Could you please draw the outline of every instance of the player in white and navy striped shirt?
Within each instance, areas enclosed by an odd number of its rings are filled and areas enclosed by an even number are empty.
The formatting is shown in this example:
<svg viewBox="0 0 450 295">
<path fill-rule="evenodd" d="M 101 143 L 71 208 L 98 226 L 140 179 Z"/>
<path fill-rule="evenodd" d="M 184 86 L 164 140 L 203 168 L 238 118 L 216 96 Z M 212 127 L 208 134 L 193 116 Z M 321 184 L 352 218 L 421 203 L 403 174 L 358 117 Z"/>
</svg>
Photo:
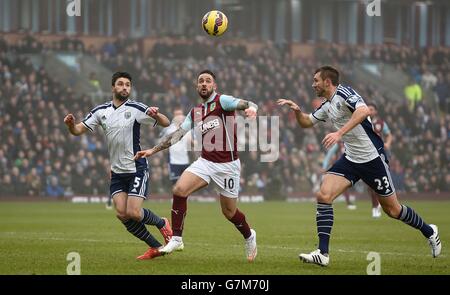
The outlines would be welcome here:
<svg viewBox="0 0 450 295">
<path fill-rule="evenodd" d="M 69 113 L 64 120 L 71 134 L 77 136 L 89 131 L 93 132 L 97 126 L 101 126 L 105 134 L 111 163 L 111 174 L 110 195 L 114 202 L 118 218 L 124 224 L 128 231 L 146 243 L 151 247 L 137 259 L 149 259 L 162 255 L 157 249 L 162 246 L 150 233 L 145 224 L 157 226 L 167 243 L 173 233 L 167 218 L 161 218 L 146 208 L 142 208 L 143 201 L 147 198 L 149 173 L 148 165 L 145 158 L 137 160 L 133 159 L 135 153 L 141 150 L 140 145 L 140 128 L 142 124 L 154 126 L 158 124 L 166 128 L 170 123 L 167 117 L 160 113 L 157 107 L 150 107 L 130 99 L 132 77 L 127 72 L 116 72 L 112 78 L 112 85 L 113 99 L 94 108 L 82 122 L 75 124 L 75 117 Z"/>
<path fill-rule="evenodd" d="M 317 123 L 329 119 L 337 131 L 327 134 L 322 142 L 325 148 L 329 148 L 334 144 L 342 140 L 345 147 L 345 152 L 324 175 L 322 184 L 317 195 L 317 213 L 316 218 L 319 241 L 318 249 L 308 254 L 300 254 L 300 260 L 325 266 L 329 264 L 329 241 L 334 220 L 332 203 L 336 197 L 340 195 L 360 179 L 374 190 L 382 207 L 386 214 L 393 218 L 398 219 L 419 230 L 427 238 L 432 250 L 432 256 L 437 257 L 441 251 L 441 245 L 438 233 L 438 228 L 434 225 L 429 225 L 412 209 L 399 203 L 391 179 L 383 142 L 380 136 L 374 132 L 369 115 L 369 110 L 361 96 L 351 88 L 339 84 L 339 72 L 331 66 L 325 66 L 316 70 L 314 77 L 313 87 L 318 97 L 324 97 L 322 105 L 311 114 L 304 114 L 296 103 L 290 100 L 282 99 L 278 100 L 278 105 L 288 105 L 295 113 L 297 121 L 301 127 L 306 128 L 312 127 Z"/>
</svg>

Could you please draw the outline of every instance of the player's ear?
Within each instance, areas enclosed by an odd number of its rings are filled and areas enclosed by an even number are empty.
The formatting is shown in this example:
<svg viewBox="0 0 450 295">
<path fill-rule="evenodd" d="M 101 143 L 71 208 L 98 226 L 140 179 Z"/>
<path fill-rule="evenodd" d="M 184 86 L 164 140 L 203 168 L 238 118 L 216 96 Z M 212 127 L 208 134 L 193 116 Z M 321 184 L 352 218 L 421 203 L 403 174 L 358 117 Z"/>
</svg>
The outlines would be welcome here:
<svg viewBox="0 0 450 295">
<path fill-rule="evenodd" d="M 217 89 L 217 85 L 214 81 L 213 88 L 213 90 L 216 91 Z"/>
</svg>

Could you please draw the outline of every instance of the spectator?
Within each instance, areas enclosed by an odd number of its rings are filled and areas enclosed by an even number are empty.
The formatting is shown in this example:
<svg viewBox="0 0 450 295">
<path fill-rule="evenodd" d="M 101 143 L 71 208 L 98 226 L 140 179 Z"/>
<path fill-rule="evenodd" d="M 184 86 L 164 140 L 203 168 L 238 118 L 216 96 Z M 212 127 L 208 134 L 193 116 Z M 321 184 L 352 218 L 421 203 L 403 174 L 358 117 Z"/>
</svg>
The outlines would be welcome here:
<svg viewBox="0 0 450 295">
<path fill-rule="evenodd" d="M 51 176 L 50 179 L 50 181 L 46 188 L 46 196 L 53 197 L 63 197 L 64 195 L 64 189 L 60 186 L 58 182 L 58 178 L 55 176 Z"/>
<path fill-rule="evenodd" d="M 408 102 L 409 109 L 411 112 L 415 110 L 416 106 L 422 101 L 422 89 L 420 85 L 415 81 L 414 80 L 410 80 L 409 84 L 405 86 L 404 93 L 406 98 Z"/>
</svg>

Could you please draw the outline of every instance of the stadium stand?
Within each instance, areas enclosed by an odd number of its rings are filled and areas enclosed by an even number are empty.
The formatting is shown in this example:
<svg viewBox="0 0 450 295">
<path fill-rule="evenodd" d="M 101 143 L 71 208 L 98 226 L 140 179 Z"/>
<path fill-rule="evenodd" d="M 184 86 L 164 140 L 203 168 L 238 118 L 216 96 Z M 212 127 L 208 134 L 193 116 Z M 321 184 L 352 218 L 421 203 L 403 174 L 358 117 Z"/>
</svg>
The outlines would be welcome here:
<svg viewBox="0 0 450 295">
<path fill-rule="evenodd" d="M 33 63 L 33 54 L 65 53 L 69 52 L 91 56 L 100 65 L 112 71 L 123 70 L 130 72 L 134 78 L 135 96 L 147 104 L 159 106 L 162 113 L 170 115 L 175 107 L 180 106 L 187 112 L 196 101 L 194 82 L 197 73 L 205 67 L 217 72 L 220 92 L 244 98 L 251 98 L 260 105 L 259 115 L 277 115 L 288 120 L 280 120 L 280 152 L 278 161 L 267 163 L 255 161 L 260 156 L 258 152 L 241 152 L 243 194 L 261 194 L 270 199 L 282 199 L 291 193 L 315 191 L 319 185 L 322 160 L 325 152 L 320 143 L 328 129 L 304 130 L 296 127 L 295 119 L 287 109 L 278 109 L 274 103 L 277 98 L 293 98 L 307 111 L 312 111 L 317 99 L 313 99 L 311 76 L 317 66 L 326 63 L 336 64 L 343 72 L 343 83 L 349 82 L 367 100 L 378 103 L 381 117 L 388 123 L 394 136 L 391 161 L 392 175 L 397 190 L 409 192 L 450 192 L 450 174 L 449 114 L 450 78 L 450 49 L 442 47 L 420 49 L 391 45 L 367 47 L 352 45 L 338 46 L 327 44 L 311 58 L 293 58 L 288 48 L 276 46 L 269 42 L 249 53 L 249 47 L 239 42 L 231 43 L 215 48 L 209 39 L 198 37 L 189 42 L 167 37 L 156 40 L 149 51 L 145 50 L 141 39 L 128 40 L 123 37 L 107 41 L 99 48 L 85 45 L 82 40 L 72 37 L 43 42 L 26 33 L 14 43 L 0 38 L 0 173 L 0 196 L 40 196 L 59 197 L 77 195 L 107 195 L 109 167 L 106 148 L 101 132 L 75 137 L 67 135 L 62 117 L 71 111 L 81 120 L 96 103 L 89 93 L 79 93 L 75 85 L 66 85 L 44 68 Z M 378 83 L 357 80 L 352 65 L 369 61 L 393 67 L 403 72 L 422 89 L 433 95 L 425 95 L 411 107 L 406 97 L 395 99 L 378 89 Z M 152 168 L 150 192 L 165 194 L 171 191 L 165 153 L 160 153 L 149 159 Z M 160 128 L 147 128 L 142 136 L 141 147 L 149 147 L 157 141 Z M 104 78 L 95 73 L 85 73 L 98 88 Z M 100 85 L 106 92 L 103 97 L 108 100 L 108 85 Z"/>
</svg>

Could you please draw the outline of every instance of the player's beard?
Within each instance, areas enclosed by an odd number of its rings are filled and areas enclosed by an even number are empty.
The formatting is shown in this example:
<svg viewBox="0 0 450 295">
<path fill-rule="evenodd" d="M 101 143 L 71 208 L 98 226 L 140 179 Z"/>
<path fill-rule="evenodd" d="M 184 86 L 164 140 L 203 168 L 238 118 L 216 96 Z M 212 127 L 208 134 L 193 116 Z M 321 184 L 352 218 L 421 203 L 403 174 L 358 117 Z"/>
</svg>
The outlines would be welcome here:
<svg viewBox="0 0 450 295">
<path fill-rule="evenodd" d="M 126 100 L 129 96 L 129 94 L 123 95 L 119 92 L 115 92 L 115 98 L 122 102 Z"/>
<path fill-rule="evenodd" d="M 319 97 L 324 97 L 325 93 L 325 90 L 322 88 L 315 88 L 316 95 Z"/>
<path fill-rule="evenodd" d="M 198 91 L 198 93 L 202 99 L 207 99 L 211 96 L 214 91 L 214 89 L 211 89 L 211 91 L 206 91 L 206 94 L 202 94 L 203 89 L 202 91 L 202 89 Z"/>
</svg>

